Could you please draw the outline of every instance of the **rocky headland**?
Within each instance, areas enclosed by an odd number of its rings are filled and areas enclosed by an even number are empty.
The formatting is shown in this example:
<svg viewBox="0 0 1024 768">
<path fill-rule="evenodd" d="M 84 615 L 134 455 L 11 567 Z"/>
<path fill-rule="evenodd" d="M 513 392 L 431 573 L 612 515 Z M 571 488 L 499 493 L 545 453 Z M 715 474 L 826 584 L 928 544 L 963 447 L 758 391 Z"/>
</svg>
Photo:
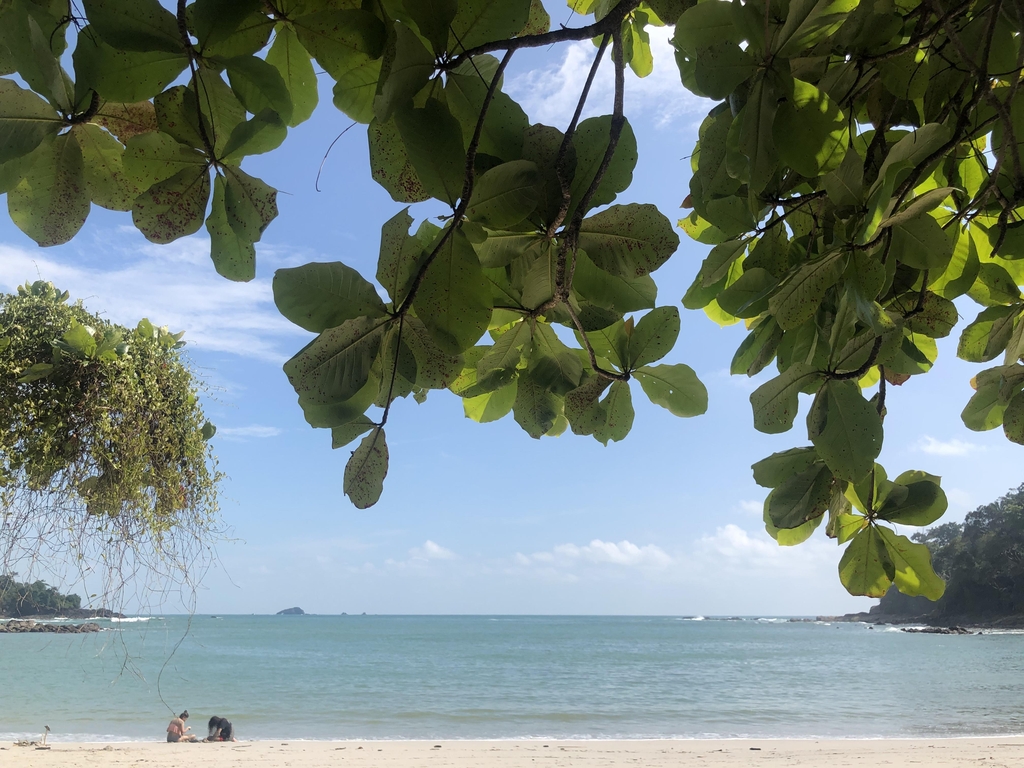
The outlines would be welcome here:
<svg viewBox="0 0 1024 768">
<path fill-rule="evenodd" d="M 0 622 L 0 634 L 29 633 L 48 633 L 71 634 L 101 632 L 102 628 L 98 624 L 91 622 L 80 624 L 61 624 L 41 623 L 31 619 L 12 619 L 5 622 Z"/>
</svg>

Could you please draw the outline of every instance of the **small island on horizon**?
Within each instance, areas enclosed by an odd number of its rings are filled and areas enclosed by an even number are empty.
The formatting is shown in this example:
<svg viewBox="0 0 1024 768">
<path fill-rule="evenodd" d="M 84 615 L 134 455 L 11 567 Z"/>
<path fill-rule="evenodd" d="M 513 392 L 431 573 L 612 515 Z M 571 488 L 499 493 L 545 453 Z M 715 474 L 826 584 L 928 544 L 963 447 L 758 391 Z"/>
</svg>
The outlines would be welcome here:
<svg viewBox="0 0 1024 768">
<path fill-rule="evenodd" d="M 276 615 L 306 615 L 304 610 L 299 607 L 292 607 L 278 611 Z"/>
</svg>

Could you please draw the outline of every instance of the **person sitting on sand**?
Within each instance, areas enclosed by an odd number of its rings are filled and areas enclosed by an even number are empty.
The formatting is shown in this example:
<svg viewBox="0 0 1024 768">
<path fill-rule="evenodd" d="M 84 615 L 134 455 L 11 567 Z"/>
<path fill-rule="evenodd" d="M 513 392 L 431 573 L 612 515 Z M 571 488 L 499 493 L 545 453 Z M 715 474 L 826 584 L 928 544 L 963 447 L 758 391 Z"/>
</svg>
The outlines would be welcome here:
<svg viewBox="0 0 1024 768">
<path fill-rule="evenodd" d="M 236 742 L 237 740 L 234 735 L 232 723 L 225 718 L 214 716 L 208 721 L 208 737 L 203 741 L 210 742 Z"/>
<path fill-rule="evenodd" d="M 178 716 L 172 719 L 167 728 L 167 741 L 172 743 L 181 742 L 197 742 L 197 737 L 193 734 L 186 733 L 192 729 L 184 724 L 190 716 L 186 709 Z"/>
</svg>

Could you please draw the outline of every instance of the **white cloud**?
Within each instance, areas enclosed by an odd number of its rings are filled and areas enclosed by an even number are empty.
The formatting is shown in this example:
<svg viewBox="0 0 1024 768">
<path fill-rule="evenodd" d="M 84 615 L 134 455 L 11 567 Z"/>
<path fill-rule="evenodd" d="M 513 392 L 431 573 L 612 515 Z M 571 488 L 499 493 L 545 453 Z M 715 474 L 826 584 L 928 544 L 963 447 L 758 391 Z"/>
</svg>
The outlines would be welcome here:
<svg viewBox="0 0 1024 768">
<path fill-rule="evenodd" d="M 223 352 L 280 363 L 298 349 L 307 333 L 283 318 L 274 306 L 270 280 L 257 279 L 247 283 L 230 282 L 216 274 L 209 261 L 209 241 L 196 235 L 161 247 L 146 243 L 134 230 L 125 227 L 105 231 L 97 243 L 84 246 L 103 255 L 99 259 L 95 253 L 68 254 L 65 249 L 59 260 L 40 252 L 0 244 L 0 290 L 11 291 L 28 280 L 47 279 L 71 294 L 72 299 L 82 299 L 88 308 L 118 323 L 132 327 L 144 316 L 156 324 L 187 332 L 184 339 L 202 351 Z"/>
<path fill-rule="evenodd" d="M 961 510 L 967 511 L 972 510 L 978 506 L 974 501 L 973 497 L 967 492 L 957 488 L 946 488 L 945 493 L 950 505 Z"/>
<path fill-rule="evenodd" d="M 753 500 L 741 500 L 738 505 L 739 510 L 747 514 L 759 517 L 763 515 L 764 506 L 763 501 Z"/>
<path fill-rule="evenodd" d="M 460 559 L 455 552 L 428 539 L 422 546 L 412 548 L 408 550 L 409 558 L 401 561 L 390 557 L 383 562 L 385 567 L 398 569 L 417 568 L 421 569 L 428 566 L 432 561 L 452 561 Z"/>
<path fill-rule="evenodd" d="M 515 561 L 517 565 L 524 566 L 536 563 L 555 565 L 565 568 L 572 567 L 577 564 L 609 564 L 630 567 L 663 568 L 671 564 L 673 560 L 664 550 L 653 544 L 639 546 L 627 540 L 616 543 L 594 539 L 588 545 L 580 546 L 570 543 L 555 546 L 551 551 L 537 552 L 528 557 L 516 552 Z"/>
<path fill-rule="evenodd" d="M 409 553 L 413 560 L 452 560 L 458 557 L 453 551 L 442 546 L 429 539 L 420 547 L 415 547 L 410 549 Z"/>
<path fill-rule="evenodd" d="M 752 535 L 737 525 L 731 523 L 716 529 L 715 534 L 703 537 L 697 541 L 695 555 L 699 558 L 716 566 L 736 568 L 745 570 L 786 569 L 802 566 L 810 566 L 833 560 L 835 547 L 828 540 L 818 536 L 796 547 L 781 547 L 763 531 Z"/>
<path fill-rule="evenodd" d="M 586 41 L 569 44 L 560 62 L 552 66 L 542 67 L 508 79 L 505 90 L 522 105 L 533 121 L 564 127 L 571 119 L 597 50 L 592 43 Z M 660 128 L 679 117 L 704 115 L 711 106 L 711 102 L 692 95 L 683 88 L 674 59 L 674 51 L 669 41 L 672 31 L 671 27 L 648 27 L 655 64 L 653 73 L 642 80 L 626 70 L 625 107 L 627 116 L 635 120 L 642 116 L 652 118 Z M 614 77 L 609 52 L 600 67 L 592 87 L 583 115 L 611 114 L 614 89 Z"/>
<path fill-rule="evenodd" d="M 983 446 L 953 438 L 945 441 L 938 440 L 926 434 L 916 445 L 917 450 L 931 455 L 944 456 L 964 456 L 984 450 Z"/>
<path fill-rule="evenodd" d="M 251 438 L 261 439 L 275 437 L 281 434 L 282 430 L 275 427 L 254 424 L 242 427 L 218 427 L 217 432 L 217 436 L 240 441 L 244 441 Z"/>
</svg>

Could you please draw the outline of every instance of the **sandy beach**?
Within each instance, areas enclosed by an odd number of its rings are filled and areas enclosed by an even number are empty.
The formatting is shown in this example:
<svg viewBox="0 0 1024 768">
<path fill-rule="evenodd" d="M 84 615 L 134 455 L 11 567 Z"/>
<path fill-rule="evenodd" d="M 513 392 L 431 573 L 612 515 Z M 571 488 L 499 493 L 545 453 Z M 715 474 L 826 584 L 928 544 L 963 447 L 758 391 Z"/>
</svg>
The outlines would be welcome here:
<svg viewBox="0 0 1024 768">
<path fill-rule="evenodd" d="M 262 766 L 305 768 L 346 765 L 362 768 L 601 768 L 638 765 L 647 768 L 687 768 L 698 766 L 746 766 L 827 768 L 886 766 L 895 768 L 973 766 L 999 767 L 1024 766 L 1024 737 L 990 738 L 913 740 L 774 740 L 498 741 L 377 741 L 360 742 L 268 741 L 192 745 L 159 743 L 53 744 L 49 750 L 9 745 L 0 746 L 0 765 L 11 768 L 84 768 L 88 766 L 142 766 L 146 768 L 188 768 L 195 765 L 216 768 L 255 768 Z"/>
</svg>

